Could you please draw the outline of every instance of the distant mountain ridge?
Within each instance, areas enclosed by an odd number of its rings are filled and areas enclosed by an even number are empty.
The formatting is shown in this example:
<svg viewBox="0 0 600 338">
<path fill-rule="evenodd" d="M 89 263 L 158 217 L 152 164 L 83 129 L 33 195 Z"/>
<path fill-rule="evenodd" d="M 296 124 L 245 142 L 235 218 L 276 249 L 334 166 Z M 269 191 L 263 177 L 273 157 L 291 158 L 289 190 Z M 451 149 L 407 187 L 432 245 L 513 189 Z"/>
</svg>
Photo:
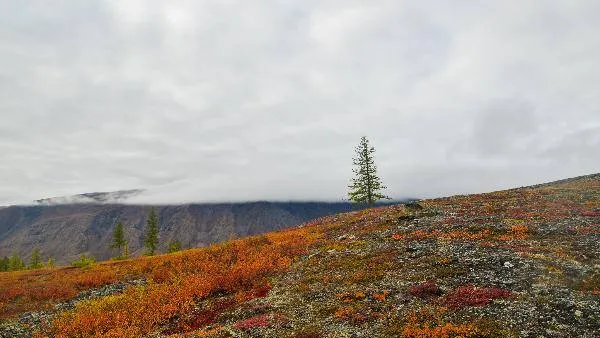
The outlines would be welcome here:
<svg viewBox="0 0 600 338">
<path fill-rule="evenodd" d="M 69 196 L 64 196 L 47 198 L 35 200 L 33 204 L 46 205 L 82 204 L 96 203 L 99 204 L 115 204 L 124 202 L 130 198 L 139 195 L 146 190 L 141 189 L 134 189 L 130 190 L 124 190 L 108 192 L 100 192 L 86 193 Z"/>
<path fill-rule="evenodd" d="M 59 264 L 69 263 L 83 252 L 102 260 L 108 259 L 116 254 L 110 247 L 114 225 L 119 220 L 123 221 L 131 255 L 143 254 L 143 237 L 146 219 L 151 205 L 112 204 L 109 202 L 135 195 L 139 190 L 110 193 L 77 194 L 77 198 L 40 199 L 38 205 L 22 206 L 11 206 L 0 209 L 0 257 L 16 252 L 27 260 L 35 248 L 40 248 L 43 258 L 54 257 Z M 291 227 L 318 217 L 349 211 L 356 207 L 349 203 L 305 202 L 251 202 L 245 203 L 193 204 L 156 206 L 160 222 L 160 250 L 165 252 L 169 241 L 179 240 L 184 248 L 204 246 L 225 240 L 233 236 L 242 237 Z M 69 200 L 78 204 L 66 204 Z"/>
</svg>

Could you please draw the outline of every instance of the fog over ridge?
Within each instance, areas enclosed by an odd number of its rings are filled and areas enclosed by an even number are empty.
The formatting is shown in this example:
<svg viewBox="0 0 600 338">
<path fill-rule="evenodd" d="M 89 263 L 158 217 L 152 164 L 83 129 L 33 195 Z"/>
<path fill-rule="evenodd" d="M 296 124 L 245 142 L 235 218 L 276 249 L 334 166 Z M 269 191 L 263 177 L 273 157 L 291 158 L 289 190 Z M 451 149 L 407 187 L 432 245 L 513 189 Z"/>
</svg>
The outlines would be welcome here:
<svg viewBox="0 0 600 338">
<path fill-rule="evenodd" d="M 390 197 L 429 197 L 503 189 L 600 172 L 600 34 L 600 2 L 589 0 L 574 1 L 542 0 L 515 3 L 466 1 L 421 1 L 417 3 L 390 1 L 293 1 L 275 4 L 265 1 L 98 1 L 46 3 L 11 0 L 0 2 L 0 205 L 25 203 L 49 196 L 69 196 L 88 192 L 145 189 L 126 203 L 168 203 L 268 200 L 311 200 L 340 201 L 346 198 L 354 148 L 363 134 L 375 145 L 379 173 Z"/>
</svg>

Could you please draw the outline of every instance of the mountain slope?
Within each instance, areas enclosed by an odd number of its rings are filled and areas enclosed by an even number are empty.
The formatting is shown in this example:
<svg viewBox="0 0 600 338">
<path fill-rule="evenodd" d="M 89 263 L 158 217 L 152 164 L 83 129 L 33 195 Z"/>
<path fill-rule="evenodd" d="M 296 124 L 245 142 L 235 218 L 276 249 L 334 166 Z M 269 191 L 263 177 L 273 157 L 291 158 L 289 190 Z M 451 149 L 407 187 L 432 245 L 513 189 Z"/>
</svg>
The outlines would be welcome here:
<svg viewBox="0 0 600 338">
<path fill-rule="evenodd" d="M 41 327 L 40 336 L 167 336 L 181 333 L 207 337 L 569 337 L 596 337 L 600 327 L 600 175 L 591 175 L 556 183 L 477 195 L 459 196 L 422 201 L 418 204 L 390 206 L 330 216 L 291 229 L 170 255 L 99 264 L 87 270 L 65 268 L 0 274 L 0 307 L 7 318 L 31 309 L 48 309 L 22 315 L 19 323 L 6 321 L 2 332 L 15 336 Z"/>
<path fill-rule="evenodd" d="M 150 206 L 115 204 L 64 204 L 42 206 L 12 206 L 0 210 L 0 256 L 6 256 L 14 252 L 19 253 L 27 259 L 36 247 L 40 248 L 44 257 L 55 257 L 59 263 L 68 263 L 83 253 L 91 254 L 102 261 L 116 254 L 110 247 L 113 228 L 119 218 L 124 222 L 130 251 L 134 256 L 143 252 L 143 236 L 146 219 Z M 225 240 L 233 236 L 247 236 L 290 227 L 318 217 L 353 210 L 349 203 L 301 202 L 254 202 L 249 203 L 215 204 L 193 204 L 157 207 L 160 223 L 161 250 L 165 251 L 169 241 L 178 239 L 185 248 L 198 247 Z"/>
</svg>

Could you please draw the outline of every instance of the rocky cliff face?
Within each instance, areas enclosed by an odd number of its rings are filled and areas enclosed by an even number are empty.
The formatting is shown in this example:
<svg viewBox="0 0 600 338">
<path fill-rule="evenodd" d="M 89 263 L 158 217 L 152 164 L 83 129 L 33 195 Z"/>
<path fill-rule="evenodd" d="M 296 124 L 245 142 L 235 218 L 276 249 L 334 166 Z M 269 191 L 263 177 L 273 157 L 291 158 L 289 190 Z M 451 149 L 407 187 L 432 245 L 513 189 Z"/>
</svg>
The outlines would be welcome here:
<svg viewBox="0 0 600 338">
<path fill-rule="evenodd" d="M 11 206 L 0 210 L 0 256 L 8 255 L 15 251 L 27 259 L 36 246 L 41 249 L 43 258 L 52 257 L 56 258 L 58 263 L 68 263 L 83 253 L 88 253 L 101 260 L 108 259 L 116 254 L 110 247 L 114 225 L 120 219 L 124 224 L 131 254 L 138 255 L 143 252 L 143 236 L 146 220 L 150 207 L 138 205 L 74 204 L 62 205 Z M 352 206 L 347 203 L 299 202 L 282 203 L 264 202 L 252 203 L 208 204 L 192 204 L 157 207 L 160 223 L 160 250 L 165 251 L 169 241 L 179 240 L 184 248 L 203 246 L 226 239 L 232 236 L 246 236 L 290 227 L 314 218 L 352 210 Z"/>
</svg>

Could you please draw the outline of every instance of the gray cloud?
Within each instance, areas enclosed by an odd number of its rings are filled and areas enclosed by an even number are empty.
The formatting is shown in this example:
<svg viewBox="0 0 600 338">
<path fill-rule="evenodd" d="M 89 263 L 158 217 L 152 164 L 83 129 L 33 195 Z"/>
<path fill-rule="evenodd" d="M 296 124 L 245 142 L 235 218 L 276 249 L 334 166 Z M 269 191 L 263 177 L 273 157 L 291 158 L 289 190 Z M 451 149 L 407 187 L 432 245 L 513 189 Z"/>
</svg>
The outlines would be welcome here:
<svg viewBox="0 0 600 338">
<path fill-rule="evenodd" d="M 338 200 L 345 198 L 354 146 L 362 134 L 368 135 L 376 148 L 380 172 L 392 196 L 432 196 L 497 189 L 599 171 L 598 134 L 600 126 L 600 35 L 600 4 L 596 1 L 528 1 L 519 3 L 463 1 L 423 1 L 411 4 L 397 1 L 295 1 L 274 3 L 265 1 L 122 1 L 44 2 L 2 1 L 0 14 L 0 205 L 84 192 L 144 188 L 148 193 L 135 197 L 138 202 L 169 202 L 264 199 L 317 199 Z"/>
<path fill-rule="evenodd" d="M 534 135 L 537 131 L 538 126 L 532 106 L 525 102 L 514 100 L 494 101 L 486 108 L 479 113 L 475 118 L 473 135 L 468 144 L 475 146 L 480 151 L 480 155 L 496 155 L 521 149 L 531 147 L 527 139 Z"/>
</svg>

